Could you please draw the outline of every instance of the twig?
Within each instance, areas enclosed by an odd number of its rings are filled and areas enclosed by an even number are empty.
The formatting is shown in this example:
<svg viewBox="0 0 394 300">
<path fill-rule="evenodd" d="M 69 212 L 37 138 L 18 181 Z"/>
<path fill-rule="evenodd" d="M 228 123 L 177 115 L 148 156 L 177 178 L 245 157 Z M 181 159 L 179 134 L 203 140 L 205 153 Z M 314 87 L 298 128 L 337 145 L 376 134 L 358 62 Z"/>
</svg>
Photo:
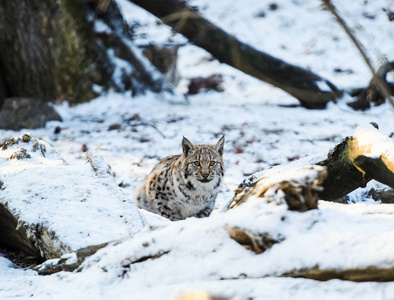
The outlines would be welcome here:
<svg viewBox="0 0 394 300">
<path fill-rule="evenodd" d="M 394 109 L 394 102 L 391 96 L 386 84 L 376 73 L 371 63 L 371 62 L 363 48 L 361 44 L 356 38 L 347 25 L 345 21 L 339 14 L 336 8 L 332 3 L 331 0 L 323 0 L 324 4 L 335 17 L 338 22 L 343 28 L 357 48 L 371 71 L 373 75 L 373 79 L 378 87 L 380 91 Z"/>
<path fill-rule="evenodd" d="M 142 120 L 140 116 L 137 114 L 136 114 L 131 118 L 125 118 L 125 116 L 122 116 L 123 121 L 129 125 L 134 126 L 147 126 L 151 127 L 157 131 L 163 138 L 167 138 L 165 134 L 158 129 L 153 123 L 149 123 Z M 133 124 L 131 124 L 132 121 L 136 122 Z"/>
<path fill-rule="evenodd" d="M 142 122 L 140 124 L 144 126 L 149 126 L 153 128 L 164 138 L 166 138 L 166 137 L 154 124 Z"/>
</svg>

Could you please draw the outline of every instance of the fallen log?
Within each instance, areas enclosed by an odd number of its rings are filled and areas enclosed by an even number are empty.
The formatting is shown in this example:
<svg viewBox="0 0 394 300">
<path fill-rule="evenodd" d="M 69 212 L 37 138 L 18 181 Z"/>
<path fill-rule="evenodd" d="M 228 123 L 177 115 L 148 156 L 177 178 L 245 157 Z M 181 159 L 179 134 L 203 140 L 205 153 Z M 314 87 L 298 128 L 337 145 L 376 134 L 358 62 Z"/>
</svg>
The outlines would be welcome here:
<svg viewBox="0 0 394 300">
<path fill-rule="evenodd" d="M 87 257 L 95 254 L 99 250 L 103 248 L 110 243 L 102 243 L 104 244 L 94 245 L 88 246 L 84 248 L 78 250 L 73 253 L 69 253 L 61 256 L 60 258 L 56 258 L 49 260 L 42 264 L 35 266 L 33 269 L 37 271 L 39 275 L 49 275 L 57 273 L 61 271 L 73 272 L 73 271 L 77 270 Z"/>
<path fill-rule="evenodd" d="M 109 167 L 100 155 L 90 152 L 86 153 L 89 164 L 77 165 L 70 165 L 47 143 L 41 140 L 33 138 L 27 133 L 22 136 L 10 139 L 0 147 L 0 172 L 1 176 L 0 185 L 1 190 L 0 207 L 0 248 L 20 252 L 22 258 L 18 261 L 23 264 L 23 257 L 27 257 L 30 262 L 33 258 L 37 262 L 55 258 L 92 244 L 97 244 L 129 236 L 140 230 L 145 224 L 144 218 L 133 204 L 127 203 L 127 199 L 114 180 Z M 85 218 L 94 214 L 97 220 Z M 72 218 L 77 211 L 78 217 Z M 93 220 L 86 223 L 86 219 Z"/>
<path fill-rule="evenodd" d="M 282 276 L 287 277 L 300 278 L 304 278 L 322 281 L 326 281 L 334 279 L 349 280 L 347 281 L 362 282 L 372 281 L 377 282 L 387 282 L 394 281 L 394 268 L 381 268 L 373 266 L 363 268 L 339 269 L 322 269 L 316 268 L 296 270 L 283 274 Z"/>
<path fill-rule="evenodd" d="M 20 211 L 14 209 L 10 198 L 5 195 L 9 191 L 7 178 L 2 184 L 1 188 L 5 190 L 0 201 L 0 246 L 21 251 L 22 255 L 28 257 L 32 256 L 38 261 L 58 257 L 63 253 L 71 251 L 69 247 L 60 241 L 54 232 L 47 227 L 40 224 L 34 224 L 27 221 L 20 217 Z M 13 154 L 6 154 L 8 161 L 30 159 L 32 155 L 36 154 L 45 156 L 47 147 L 44 142 L 37 140 L 33 142 L 30 135 L 25 134 L 20 137 L 9 139 L 6 143 L 1 146 L 0 151 L 12 153 Z M 29 147 L 30 153 L 25 149 Z M 7 174 L 6 172 L 1 172 L 2 175 Z"/>
<path fill-rule="evenodd" d="M 360 187 L 365 187 L 368 182 L 373 179 L 394 188 L 394 142 L 389 138 L 385 136 L 372 126 L 358 128 L 354 131 L 351 136 L 347 137 L 331 151 L 330 151 L 325 159 L 314 157 L 307 158 L 286 166 L 281 166 L 252 175 L 242 183 L 241 183 L 229 208 L 236 206 L 245 201 L 252 196 L 265 197 L 265 193 L 271 186 L 266 182 L 285 180 L 289 174 L 295 174 L 302 169 L 296 169 L 305 164 L 312 164 L 326 168 L 326 173 L 324 178 L 320 175 L 308 175 L 309 181 L 316 179 L 318 183 L 312 186 L 312 190 L 316 190 L 316 197 L 324 200 L 333 201 L 345 196 L 354 190 Z"/>
<path fill-rule="evenodd" d="M 373 77 L 369 83 L 368 87 L 356 90 L 352 94 L 352 96 L 357 96 L 356 100 L 348 104 L 351 107 L 356 110 L 365 110 L 370 108 L 372 104 L 376 106 L 383 104 L 385 101 L 385 97 L 380 90 Z M 383 64 L 378 70 L 376 76 L 381 80 L 387 84 L 389 92 L 390 92 L 391 96 L 394 96 L 394 83 L 387 82 L 387 73 L 394 71 L 394 61 Z"/>
<path fill-rule="evenodd" d="M 325 200 L 334 200 L 347 194 L 359 187 L 364 187 L 369 181 L 373 179 L 394 188 L 394 142 L 389 138 L 385 136 L 375 128 L 371 126 L 356 129 L 350 137 L 343 140 L 328 156 L 326 160 L 316 163 L 327 167 L 328 176 L 323 185 L 324 190 L 320 193 L 320 197 Z"/>
<path fill-rule="evenodd" d="M 342 91 L 340 91 L 329 81 L 305 69 L 292 65 L 263 52 L 261 52 L 246 44 L 241 42 L 233 36 L 229 34 L 201 16 L 196 9 L 188 6 L 186 1 L 182 0 L 157 0 L 153 1 L 137 0 L 129 0 L 131 1 L 159 18 L 174 30 L 187 38 L 193 43 L 209 52 L 220 61 L 240 70 L 243 72 L 275 86 L 283 90 L 299 100 L 304 107 L 313 108 L 324 108 L 329 101 L 334 101 L 342 95 Z"/>
<path fill-rule="evenodd" d="M 394 203 L 394 189 L 388 188 L 380 189 L 376 189 L 374 188 L 369 191 L 368 195 L 372 197 L 375 201 L 380 201 L 383 203 Z"/>
</svg>

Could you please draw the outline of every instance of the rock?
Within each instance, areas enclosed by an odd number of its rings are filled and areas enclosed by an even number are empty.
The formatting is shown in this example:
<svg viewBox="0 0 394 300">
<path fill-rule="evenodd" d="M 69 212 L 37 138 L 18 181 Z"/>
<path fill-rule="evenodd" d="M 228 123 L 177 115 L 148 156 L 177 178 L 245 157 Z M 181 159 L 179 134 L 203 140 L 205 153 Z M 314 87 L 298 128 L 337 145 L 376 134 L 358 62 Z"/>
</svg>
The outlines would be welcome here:
<svg viewBox="0 0 394 300">
<path fill-rule="evenodd" d="M 117 130 L 122 130 L 122 126 L 120 124 L 116 123 L 114 124 L 113 124 L 108 127 L 108 131 Z"/>
<path fill-rule="evenodd" d="M 47 103 L 37 99 L 29 98 L 6 98 L 0 112 L 0 129 L 15 130 L 19 130 L 23 128 L 37 128 L 44 127 L 47 121 L 53 120 L 62 121 L 62 120 L 58 113 Z"/>
<path fill-rule="evenodd" d="M 222 75 L 218 74 L 214 74 L 210 76 L 205 78 L 206 77 L 196 77 L 191 79 L 188 86 L 188 94 L 192 95 L 200 93 L 202 91 L 208 91 L 212 90 L 220 92 L 223 92 L 224 90 L 222 86 L 223 80 Z"/>
</svg>

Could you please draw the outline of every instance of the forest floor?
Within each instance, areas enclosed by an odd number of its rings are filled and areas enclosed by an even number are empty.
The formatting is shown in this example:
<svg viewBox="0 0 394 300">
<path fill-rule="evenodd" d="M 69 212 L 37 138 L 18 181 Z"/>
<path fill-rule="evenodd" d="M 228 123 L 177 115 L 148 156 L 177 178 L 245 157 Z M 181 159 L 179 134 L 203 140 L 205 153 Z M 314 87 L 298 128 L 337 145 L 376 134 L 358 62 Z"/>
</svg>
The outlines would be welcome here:
<svg viewBox="0 0 394 300">
<path fill-rule="evenodd" d="M 222 74 L 224 92 L 209 91 L 189 96 L 189 104 L 171 104 L 169 95 L 148 94 L 132 98 L 130 94 L 120 94 L 111 92 L 90 102 L 71 107 L 66 103 L 55 106 L 64 122 L 49 122 L 45 128 L 30 131 L 32 136 L 41 138 L 53 146 L 69 164 L 83 166 L 87 148 L 100 153 L 111 167 L 116 182 L 130 201 L 135 187 L 159 160 L 169 155 L 180 154 L 182 135 L 195 144 L 214 144 L 224 134 L 226 139 L 224 159 L 227 169 L 222 189 L 218 196 L 213 216 L 218 216 L 233 196 L 238 184 L 250 174 L 311 155 L 326 153 L 356 128 L 372 122 L 379 124 L 380 131 L 388 136 L 394 136 L 394 110 L 387 103 L 366 111 L 354 111 L 345 104 L 352 99 L 347 95 L 337 103 L 331 103 L 324 110 L 309 110 L 299 106 L 298 101 L 281 91 L 216 61 L 207 52 L 187 43 L 186 39 L 174 33 L 151 16 L 125 0 L 118 0 L 127 19 L 135 25 L 136 44 L 141 45 L 152 43 L 186 43 L 179 50 L 178 68 L 182 78 L 178 88 L 185 93 L 188 80 L 193 77 Z M 19 268 L 0 255 L 0 299 L 15 299 L 85 299 L 89 297 L 96 299 L 169 299 L 193 288 L 205 290 L 223 296 L 258 299 L 347 299 L 356 297 L 360 299 L 393 299 L 394 283 L 357 283 L 335 280 L 324 282 L 303 279 L 279 278 L 264 273 L 260 279 L 249 278 L 240 283 L 223 280 L 195 272 L 183 281 L 180 263 L 174 263 L 174 268 L 179 267 L 179 278 L 173 275 L 172 279 L 163 280 L 172 264 L 168 262 L 154 272 L 161 272 L 160 276 L 134 270 L 136 279 L 123 280 L 112 276 L 107 282 L 104 276 L 91 276 L 97 273 L 64 274 L 41 277 L 33 271 Z M 321 1 L 292 1 L 282 0 L 267 2 L 255 0 L 235 1 L 192 0 L 191 4 L 199 7 L 202 14 L 243 41 L 274 56 L 312 71 L 328 79 L 342 89 L 365 87 L 371 78 L 369 71 L 352 43 L 328 12 L 321 7 Z M 394 12 L 394 5 L 389 1 L 351 1 L 344 3 L 337 1 L 340 9 L 352 26 L 361 25 L 356 32 L 377 67 L 380 55 L 394 61 L 394 21 L 389 22 L 388 11 Z M 368 214 L 374 205 L 384 205 L 371 199 L 366 192 L 375 182 L 349 195 L 356 214 Z M 346 227 L 346 209 L 322 202 L 321 206 L 329 223 Z M 394 264 L 394 257 L 386 255 L 394 246 L 383 237 L 375 243 L 381 244 L 380 253 L 369 253 L 374 257 L 382 256 L 388 259 L 381 264 Z M 0 130 L 0 142 L 25 133 Z M 365 223 L 378 231 L 384 222 L 368 219 Z M 359 234 L 357 224 L 363 224 L 354 221 L 348 234 Z M 381 214 L 392 213 L 392 207 L 381 206 Z M 340 252 L 335 252 L 324 261 L 329 265 Z M 297 219 L 294 224 L 301 232 L 306 225 Z M 268 269 L 283 268 L 283 263 L 276 261 Z M 339 248 L 345 251 L 353 251 L 358 244 L 352 246 Z M 308 237 L 318 239 L 319 231 Z M 228 263 L 235 259 L 234 254 L 228 256 Z M 295 234 L 294 242 L 292 250 L 297 251 Z M 193 257 L 183 262 L 194 264 Z M 176 230 L 169 229 L 167 234 L 176 234 Z M 224 267 L 212 261 L 218 270 Z M 79 215 L 75 211 L 70 214 L 70 224 L 72 216 Z M 190 220 L 187 224 L 195 224 L 195 220 Z M 339 218 L 332 216 L 336 210 Z"/>
</svg>

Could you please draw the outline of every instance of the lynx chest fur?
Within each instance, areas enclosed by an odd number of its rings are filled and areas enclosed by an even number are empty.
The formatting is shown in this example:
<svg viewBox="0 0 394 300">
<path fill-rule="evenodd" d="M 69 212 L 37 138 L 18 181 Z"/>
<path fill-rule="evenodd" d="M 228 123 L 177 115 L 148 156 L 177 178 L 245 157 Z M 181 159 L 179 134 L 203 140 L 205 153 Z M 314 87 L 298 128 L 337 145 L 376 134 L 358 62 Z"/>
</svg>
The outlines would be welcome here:
<svg viewBox="0 0 394 300">
<path fill-rule="evenodd" d="M 222 156 L 223 156 L 224 136 L 214 145 L 194 145 L 184 137 L 182 141 L 182 147 L 183 151 L 182 155 L 170 156 L 165 158 L 157 164 L 145 180 L 138 185 L 134 194 L 134 202 L 138 207 L 160 215 L 171 220 L 179 220 L 194 216 L 199 218 L 209 216 L 213 209 L 215 204 L 215 200 L 220 188 L 225 168 Z"/>
</svg>

